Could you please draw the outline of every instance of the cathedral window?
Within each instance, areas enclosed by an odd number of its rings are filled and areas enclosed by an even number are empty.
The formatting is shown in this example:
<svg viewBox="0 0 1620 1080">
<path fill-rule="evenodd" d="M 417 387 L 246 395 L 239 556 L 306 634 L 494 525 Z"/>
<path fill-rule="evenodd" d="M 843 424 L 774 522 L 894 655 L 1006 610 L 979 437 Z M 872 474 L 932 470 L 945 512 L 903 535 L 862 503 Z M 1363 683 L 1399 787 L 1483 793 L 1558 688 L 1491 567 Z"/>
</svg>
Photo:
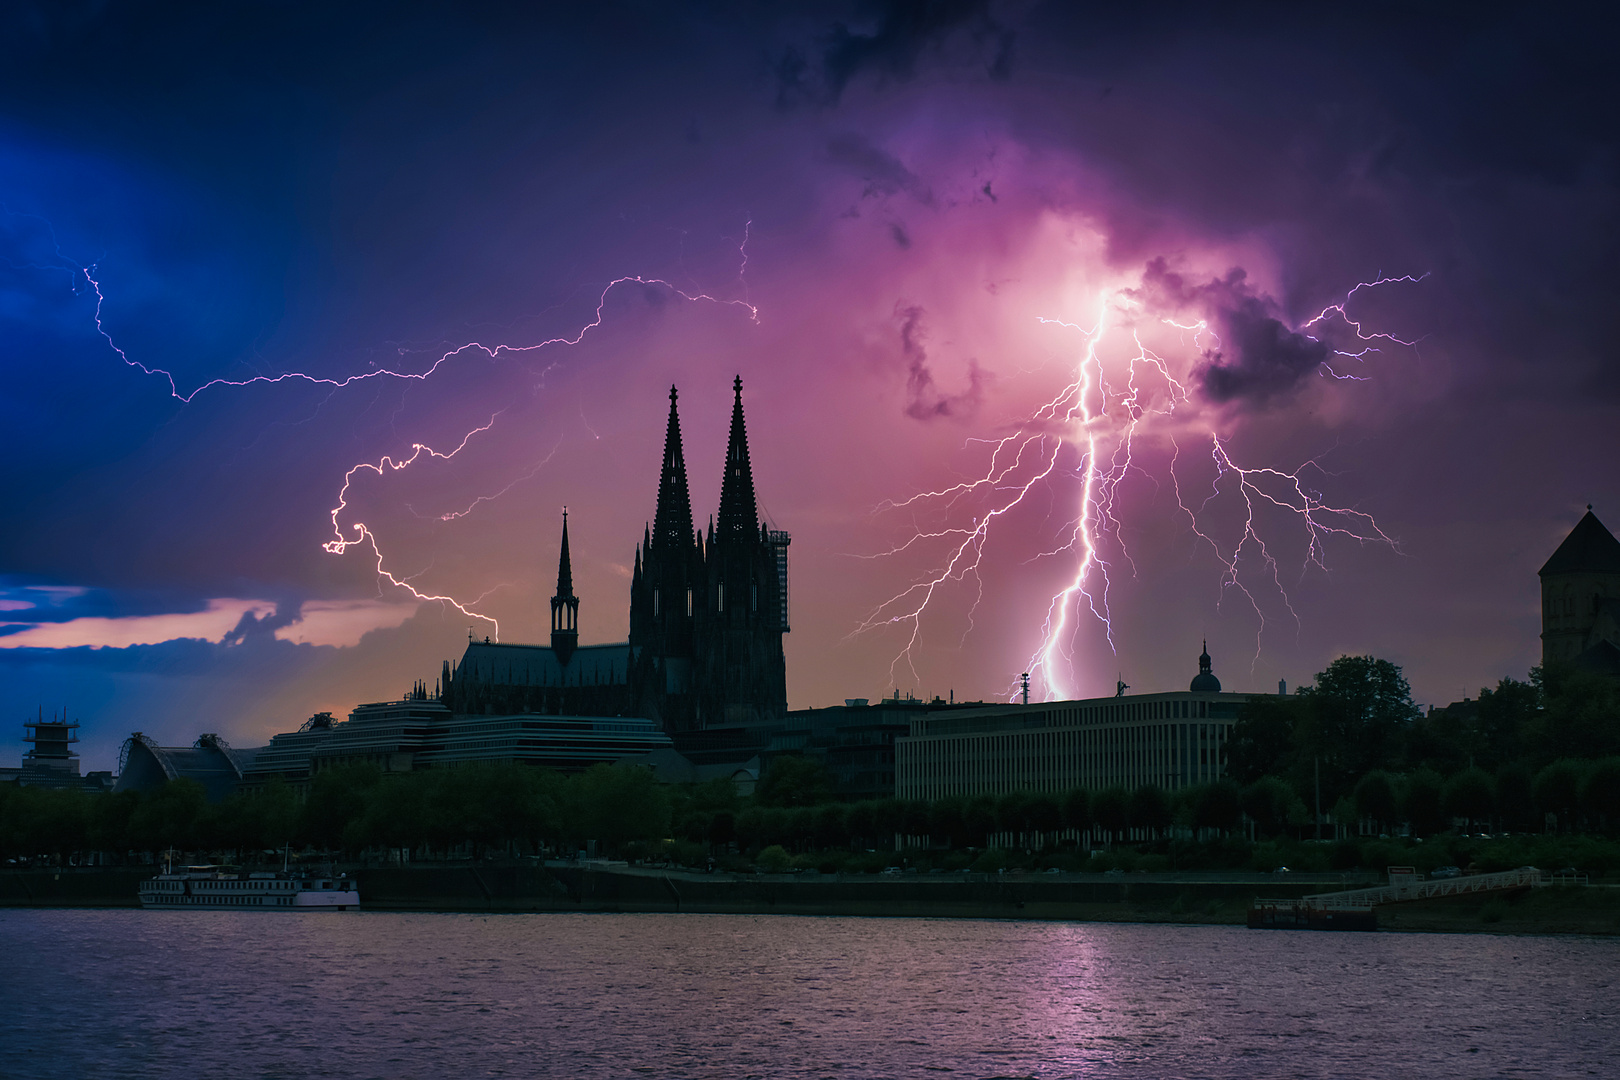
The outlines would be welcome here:
<svg viewBox="0 0 1620 1080">
<path fill-rule="evenodd" d="M 689 618 L 692 617 L 694 609 L 694 598 L 692 589 L 688 587 L 686 595 L 686 613 Z"/>
<path fill-rule="evenodd" d="M 752 583 L 750 587 L 750 610 L 754 612 L 758 612 L 758 587 L 757 583 Z"/>
<path fill-rule="evenodd" d="M 724 583 L 722 582 L 717 584 L 717 598 L 716 607 L 717 611 L 724 611 L 725 592 Z"/>
<path fill-rule="evenodd" d="M 660 612 L 660 593 L 659 589 L 655 588 L 652 594 L 652 600 L 653 614 L 656 618 Z"/>
</svg>

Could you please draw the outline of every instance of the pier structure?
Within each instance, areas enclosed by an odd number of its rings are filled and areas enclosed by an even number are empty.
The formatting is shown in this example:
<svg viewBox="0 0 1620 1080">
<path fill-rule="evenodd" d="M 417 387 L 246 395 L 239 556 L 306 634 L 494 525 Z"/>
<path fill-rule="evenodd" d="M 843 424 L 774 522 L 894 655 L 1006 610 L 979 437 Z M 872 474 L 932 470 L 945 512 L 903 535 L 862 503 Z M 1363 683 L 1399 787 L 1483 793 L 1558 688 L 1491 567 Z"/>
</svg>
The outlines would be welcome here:
<svg viewBox="0 0 1620 1080">
<path fill-rule="evenodd" d="M 1296 899 L 1255 899 L 1249 911 L 1248 927 L 1264 929 L 1326 929 L 1371 930 L 1377 929 L 1376 909 L 1383 905 L 1494 892 L 1514 892 L 1543 885 L 1542 871 L 1528 866 L 1502 872 L 1424 879 L 1411 867 L 1390 867 L 1388 885 L 1305 895 Z"/>
</svg>

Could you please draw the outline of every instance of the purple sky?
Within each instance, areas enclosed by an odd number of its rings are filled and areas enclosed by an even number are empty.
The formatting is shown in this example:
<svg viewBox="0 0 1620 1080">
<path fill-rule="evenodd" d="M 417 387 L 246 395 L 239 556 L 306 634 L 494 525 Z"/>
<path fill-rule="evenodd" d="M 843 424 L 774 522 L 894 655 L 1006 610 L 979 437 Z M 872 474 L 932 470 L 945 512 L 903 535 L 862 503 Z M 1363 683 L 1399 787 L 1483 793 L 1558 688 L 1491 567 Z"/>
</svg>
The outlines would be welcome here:
<svg viewBox="0 0 1620 1080">
<path fill-rule="evenodd" d="M 7 527 L 0 535 L 0 657 L 13 736 L 41 704 L 81 718 L 85 766 L 107 768 L 132 729 L 181 745 L 210 730 L 250 746 L 318 711 L 396 696 L 477 635 L 543 639 L 562 505 L 569 506 L 584 641 L 623 640 L 634 545 L 652 514 L 669 384 L 678 383 L 695 510 L 706 519 L 717 503 L 732 375 L 742 375 L 759 499 L 774 526 L 792 532 L 791 707 L 904 691 L 996 700 L 1032 669 L 1038 696 L 1183 687 L 1205 636 L 1226 689 L 1300 685 L 1340 653 L 1372 653 L 1403 665 L 1420 701 L 1445 703 L 1539 661 L 1537 569 L 1588 504 L 1620 528 L 1620 378 L 1609 328 L 1616 289 L 1615 79 L 1599 38 L 1574 10 L 1471 8 L 1466 16 L 1165 9 L 1140 17 L 1047 4 L 621 5 L 558 19 L 408 5 L 22 5 L 0 16 L 0 297 Z"/>
</svg>

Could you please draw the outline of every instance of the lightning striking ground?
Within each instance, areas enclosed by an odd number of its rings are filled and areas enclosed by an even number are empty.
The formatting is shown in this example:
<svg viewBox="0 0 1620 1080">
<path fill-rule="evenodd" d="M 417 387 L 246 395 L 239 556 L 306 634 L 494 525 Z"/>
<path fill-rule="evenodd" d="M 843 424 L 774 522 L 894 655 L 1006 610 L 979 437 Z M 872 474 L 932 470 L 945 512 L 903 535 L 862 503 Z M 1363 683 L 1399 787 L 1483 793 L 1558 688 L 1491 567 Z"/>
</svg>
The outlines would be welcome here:
<svg viewBox="0 0 1620 1080">
<path fill-rule="evenodd" d="M 947 588 L 960 583 L 973 589 L 964 639 L 983 598 L 981 568 L 997 522 L 1026 504 L 1033 493 L 1052 494 L 1056 485 L 1073 486 L 1072 514 L 1055 523 L 1055 544 L 1033 559 L 1071 558 L 1073 572 L 1047 603 L 1025 671 L 1037 682 L 1044 701 L 1079 696 L 1072 639 L 1086 613 L 1100 624 L 1112 652 L 1119 648 L 1108 604 L 1112 571 L 1121 564 L 1135 573 L 1118 510 L 1121 485 L 1132 475 L 1160 483 L 1137 458 L 1136 445 L 1143 438 L 1163 439 L 1171 448 L 1167 480 L 1194 536 L 1211 551 L 1219 569 L 1217 607 L 1235 592 L 1257 617 L 1256 660 L 1268 625 L 1260 592 L 1262 581 L 1298 626 L 1280 563 L 1260 519 L 1271 510 L 1289 515 L 1305 533 L 1301 575 L 1327 566 L 1325 543 L 1334 539 L 1399 547 L 1368 512 L 1328 502 L 1307 476 L 1327 473 L 1315 458 L 1290 469 L 1239 463 L 1218 423 L 1199 410 L 1187 375 L 1176 375 L 1177 362 L 1143 342 L 1146 308 L 1130 289 L 1110 289 L 1099 294 L 1091 327 L 1045 317 L 1038 321 L 1075 331 L 1083 341 L 1070 375 L 1060 389 L 998 439 L 986 440 L 990 452 L 982 473 L 961 483 L 884 504 L 877 511 L 931 512 L 947 520 L 967 510 L 967 524 L 916 530 L 898 545 L 863 558 L 886 559 L 929 545 L 944 544 L 944 553 L 912 585 L 876 607 L 850 636 L 893 626 L 904 626 L 904 639 L 890 666 L 891 682 L 903 666 L 916 676 L 912 653 L 921 641 L 924 616 Z M 1416 347 L 1417 341 L 1367 329 L 1346 307 L 1361 290 L 1425 280 L 1425 276 L 1384 277 L 1358 284 L 1295 331 L 1308 338 L 1340 322 L 1356 338 L 1356 348 L 1330 350 L 1331 355 L 1361 360 L 1381 346 Z M 1192 335 L 1188 369 L 1221 345 L 1207 318 L 1188 323 L 1162 318 L 1150 322 Z M 1207 493 L 1197 498 L 1184 489 L 1183 449 L 1205 446 L 1213 476 Z M 1222 531 L 1212 511 L 1230 503 L 1240 524 Z M 1317 370 L 1325 378 L 1361 380 L 1366 376 L 1340 374 L 1324 360 Z M 1014 700 L 1021 687 L 1015 674 L 1006 693 Z M 1129 342 L 1105 350 L 1105 340 Z"/>
</svg>

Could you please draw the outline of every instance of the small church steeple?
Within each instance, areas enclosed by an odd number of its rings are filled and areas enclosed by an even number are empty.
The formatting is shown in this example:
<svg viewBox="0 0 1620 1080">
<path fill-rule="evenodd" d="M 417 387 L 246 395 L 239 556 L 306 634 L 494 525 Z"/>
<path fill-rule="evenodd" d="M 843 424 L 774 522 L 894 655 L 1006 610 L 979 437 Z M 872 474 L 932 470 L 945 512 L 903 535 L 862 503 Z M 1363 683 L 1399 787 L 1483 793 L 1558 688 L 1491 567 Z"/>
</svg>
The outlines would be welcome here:
<svg viewBox="0 0 1620 1080">
<path fill-rule="evenodd" d="M 573 591 L 567 521 L 567 511 L 565 506 L 563 513 L 562 537 L 556 594 L 551 598 L 551 647 L 560 665 L 566 666 L 578 645 L 577 621 L 579 602 Z"/>
</svg>

